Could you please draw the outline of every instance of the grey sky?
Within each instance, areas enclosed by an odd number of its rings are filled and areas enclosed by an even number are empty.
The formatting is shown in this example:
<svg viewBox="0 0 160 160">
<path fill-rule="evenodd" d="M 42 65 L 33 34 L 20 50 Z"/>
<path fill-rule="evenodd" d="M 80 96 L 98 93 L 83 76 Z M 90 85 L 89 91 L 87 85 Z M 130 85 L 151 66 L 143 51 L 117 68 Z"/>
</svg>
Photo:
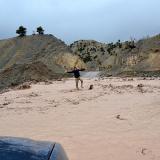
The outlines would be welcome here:
<svg viewBox="0 0 160 160">
<path fill-rule="evenodd" d="M 63 40 L 67 43 L 70 43 L 76 40 L 83 39 L 93 39 L 98 41 L 105 42 L 117 41 L 118 39 L 125 40 L 129 39 L 132 37 L 137 39 L 141 38 L 145 36 L 152 35 L 160 33 L 160 0 L 0 0 L 0 39 L 16 36 L 15 31 L 20 25 L 26 26 L 28 33 L 26 34 L 32 34 L 32 32 L 36 27 L 41 25 L 45 30 L 46 33 L 52 34 Z"/>
</svg>

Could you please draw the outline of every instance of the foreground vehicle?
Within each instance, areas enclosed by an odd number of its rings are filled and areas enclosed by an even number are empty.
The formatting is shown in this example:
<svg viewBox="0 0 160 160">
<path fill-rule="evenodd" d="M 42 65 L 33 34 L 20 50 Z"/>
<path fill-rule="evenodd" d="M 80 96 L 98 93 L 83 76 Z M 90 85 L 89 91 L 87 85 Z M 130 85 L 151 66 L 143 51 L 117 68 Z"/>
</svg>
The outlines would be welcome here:
<svg viewBox="0 0 160 160">
<path fill-rule="evenodd" d="M 61 145 L 57 143 L 54 142 L 50 142 L 36 141 L 28 139 L 22 138 L 4 137 L 0 137 L 0 160 L 68 160 L 68 159 Z"/>
</svg>

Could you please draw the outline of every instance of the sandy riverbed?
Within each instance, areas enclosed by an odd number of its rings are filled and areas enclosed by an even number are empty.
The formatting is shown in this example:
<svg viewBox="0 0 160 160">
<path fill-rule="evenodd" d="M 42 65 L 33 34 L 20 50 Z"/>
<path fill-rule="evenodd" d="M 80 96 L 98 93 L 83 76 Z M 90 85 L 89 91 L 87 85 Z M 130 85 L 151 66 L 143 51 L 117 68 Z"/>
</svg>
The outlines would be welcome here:
<svg viewBox="0 0 160 160">
<path fill-rule="evenodd" d="M 105 79 L 84 79 L 84 88 L 79 91 L 74 89 L 74 79 L 70 79 L 62 81 L 57 81 L 50 84 L 41 83 L 32 85 L 30 89 L 24 90 L 12 90 L 6 93 L 0 94 L 0 136 L 8 136 L 25 137 L 40 140 L 59 141 L 64 147 L 70 160 L 160 160 L 160 79 L 128 78 L 107 78 Z M 88 90 L 90 84 L 94 85 L 94 90 Z M 138 84 L 142 84 L 140 87 L 137 87 Z"/>
</svg>

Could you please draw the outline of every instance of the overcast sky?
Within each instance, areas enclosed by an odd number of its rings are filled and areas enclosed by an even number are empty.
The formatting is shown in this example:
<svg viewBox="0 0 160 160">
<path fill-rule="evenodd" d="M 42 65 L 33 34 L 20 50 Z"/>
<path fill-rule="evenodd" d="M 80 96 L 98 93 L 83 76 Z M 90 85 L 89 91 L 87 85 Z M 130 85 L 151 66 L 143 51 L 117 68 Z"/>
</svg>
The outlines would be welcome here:
<svg viewBox="0 0 160 160">
<path fill-rule="evenodd" d="M 154 35 L 160 33 L 160 0 L 0 0 L 0 39 L 16 36 L 15 30 L 21 25 L 25 26 L 27 29 L 27 34 L 32 34 L 33 30 L 36 30 L 36 26 L 42 26 L 46 33 L 53 34 L 67 43 L 70 43 L 77 40 L 82 39 L 92 39 L 103 42 L 107 42 L 116 41 L 120 39 L 123 41 L 132 38 L 138 39 L 150 35 Z"/>
</svg>

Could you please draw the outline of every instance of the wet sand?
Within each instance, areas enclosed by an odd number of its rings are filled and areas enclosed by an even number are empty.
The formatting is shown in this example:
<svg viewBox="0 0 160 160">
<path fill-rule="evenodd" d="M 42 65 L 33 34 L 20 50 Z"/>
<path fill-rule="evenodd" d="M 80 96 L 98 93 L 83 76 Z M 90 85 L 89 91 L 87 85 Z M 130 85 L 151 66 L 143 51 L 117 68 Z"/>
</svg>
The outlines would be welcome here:
<svg viewBox="0 0 160 160">
<path fill-rule="evenodd" d="M 75 90 L 75 83 L 74 79 L 68 79 L 61 81 L 52 82 L 52 84 L 38 83 L 40 84 L 33 84 L 30 89 L 22 90 L 14 89 L 0 95 L 0 136 L 12 136 L 30 138 L 38 140 L 47 140 L 60 142 L 64 147 L 70 160 L 137 160 L 160 160 L 160 79 L 156 78 L 149 78 L 145 79 L 141 78 L 122 78 L 84 79 L 84 80 L 84 88 L 79 91 Z M 93 87 L 93 90 L 87 90 L 92 83 Z"/>
</svg>

